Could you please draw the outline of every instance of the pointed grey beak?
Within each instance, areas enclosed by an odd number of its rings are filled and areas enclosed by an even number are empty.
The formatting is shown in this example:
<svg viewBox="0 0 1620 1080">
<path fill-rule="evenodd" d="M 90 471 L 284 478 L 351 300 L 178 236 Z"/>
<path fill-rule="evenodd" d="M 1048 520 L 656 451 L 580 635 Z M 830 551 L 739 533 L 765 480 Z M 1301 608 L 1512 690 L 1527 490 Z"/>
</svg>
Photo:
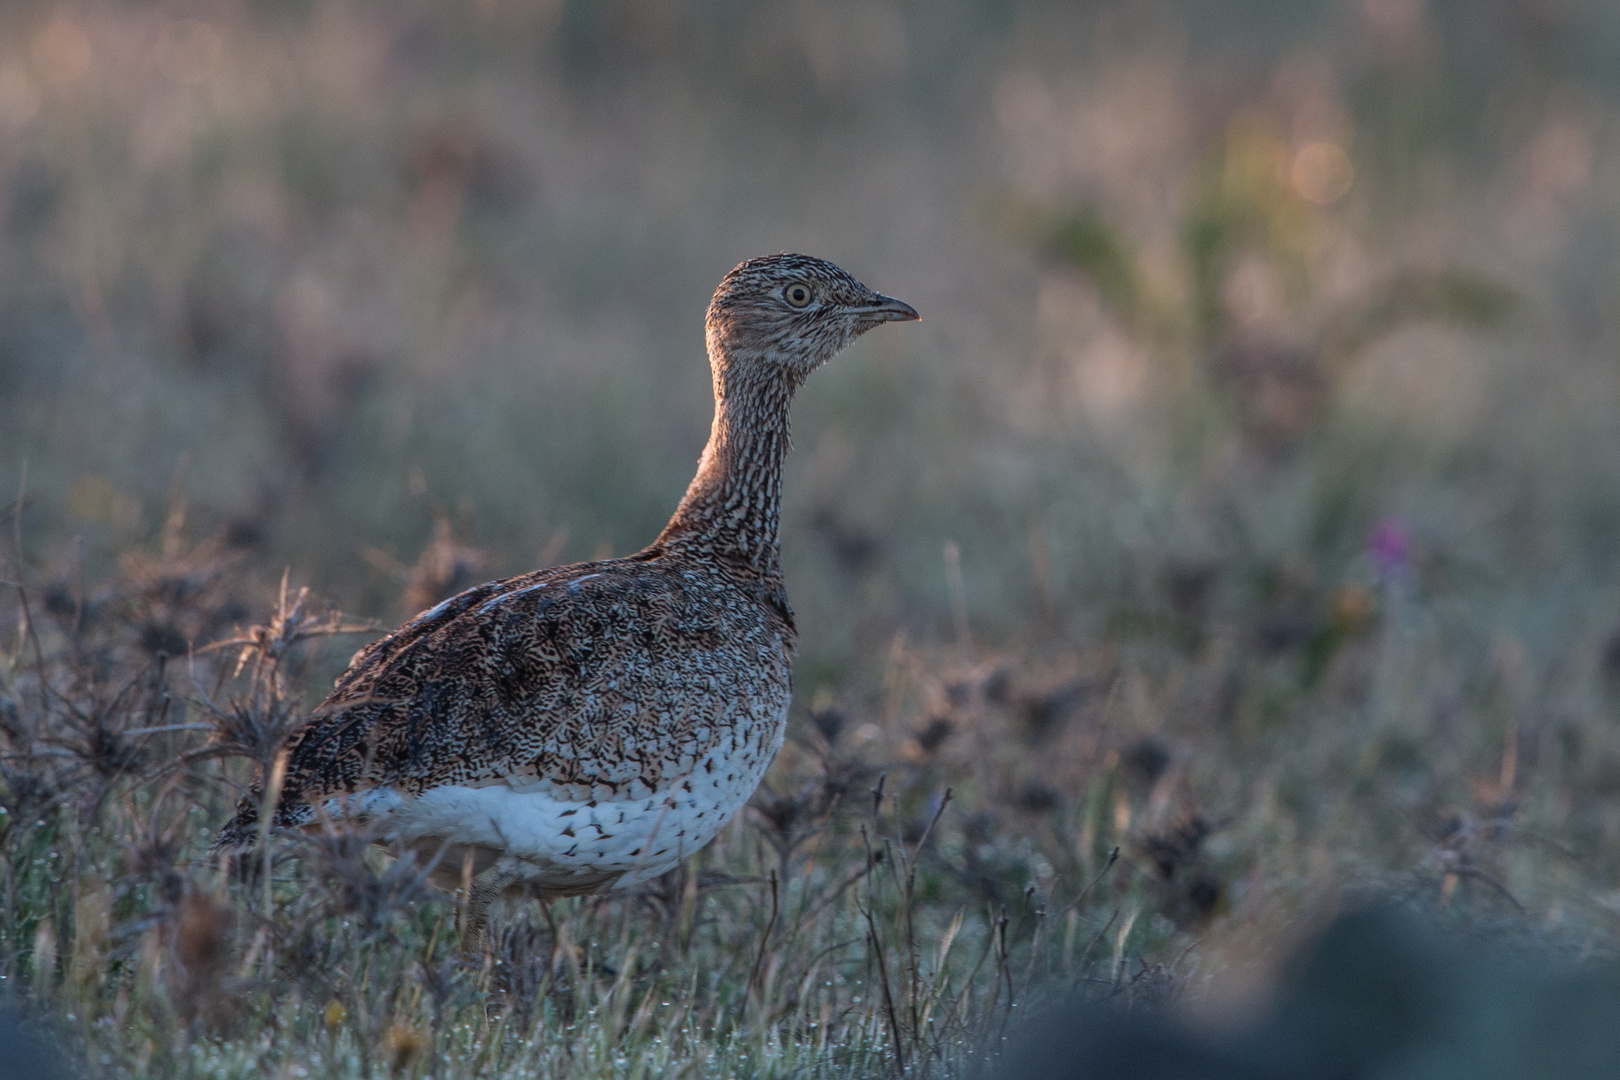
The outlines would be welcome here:
<svg viewBox="0 0 1620 1080">
<path fill-rule="evenodd" d="M 908 304 L 900 300 L 877 293 L 872 304 L 857 308 L 850 309 L 850 313 L 861 317 L 863 321 L 875 323 L 894 321 L 920 321 L 920 316 L 916 310 Z"/>
</svg>

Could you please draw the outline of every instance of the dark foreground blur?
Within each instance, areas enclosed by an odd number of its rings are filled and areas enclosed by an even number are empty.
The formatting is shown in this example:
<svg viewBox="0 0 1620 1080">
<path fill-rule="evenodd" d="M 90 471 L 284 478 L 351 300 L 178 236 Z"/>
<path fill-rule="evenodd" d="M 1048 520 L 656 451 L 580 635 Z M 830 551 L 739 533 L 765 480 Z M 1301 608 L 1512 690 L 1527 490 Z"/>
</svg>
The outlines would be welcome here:
<svg viewBox="0 0 1620 1080">
<path fill-rule="evenodd" d="M 1129 1014 L 1081 1002 L 1047 1008 L 1043 1018 L 1008 1036 L 1006 1056 L 984 1076 L 998 1080 L 1291 1080 L 1373 1080 L 1378 1077 L 1416 1080 L 1600 1080 L 1620 1075 L 1620 970 L 1611 964 L 1560 967 L 1541 953 L 1518 951 L 1485 936 L 1453 934 L 1406 909 L 1378 908 L 1341 916 L 1292 958 L 1259 1017 L 1247 1023 L 1200 1029 L 1150 1012 Z"/>
<path fill-rule="evenodd" d="M 39 1025 L 14 1008 L 0 1007 L 0 1080 L 67 1080 L 86 1075 L 82 1067 L 70 1069 L 67 1058 L 42 1031 Z"/>
</svg>

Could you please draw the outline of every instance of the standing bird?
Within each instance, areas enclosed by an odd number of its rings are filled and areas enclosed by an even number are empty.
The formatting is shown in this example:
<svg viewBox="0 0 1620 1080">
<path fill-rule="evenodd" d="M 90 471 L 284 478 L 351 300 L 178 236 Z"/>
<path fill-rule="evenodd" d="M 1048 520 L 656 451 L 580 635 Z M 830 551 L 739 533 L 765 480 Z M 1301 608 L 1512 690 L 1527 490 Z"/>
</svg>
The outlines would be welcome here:
<svg viewBox="0 0 1620 1080">
<path fill-rule="evenodd" d="M 668 524 L 652 544 L 631 556 L 543 570 L 471 588 L 437 605 L 358 653 L 323 704 L 289 738 L 274 826 L 299 829 L 346 822 L 363 824 L 396 850 L 411 850 L 433 868 L 430 881 L 449 889 L 469 881 L 466 926 L 481 936 L 491 902 L 507 894 L 557 898 L 627 887 L 661 875 L 705 845 L 750 797 L 784 740 L 796 629 L 780 572 L 779 516 L 791 397 L 810 373 L 857 337 L 881 323 L 920 318 L 910 305 L 872 291 L 837 266 L 817 258 L 786 253 L 743 262 L 724 277 L 707 309 L 706 334 L 716 404 L 711 432 L 693 480 Z M 245 796 L 213 846 L 222 851 L 250 849 L 260 836 L 261 787 Z"/>
</svg>

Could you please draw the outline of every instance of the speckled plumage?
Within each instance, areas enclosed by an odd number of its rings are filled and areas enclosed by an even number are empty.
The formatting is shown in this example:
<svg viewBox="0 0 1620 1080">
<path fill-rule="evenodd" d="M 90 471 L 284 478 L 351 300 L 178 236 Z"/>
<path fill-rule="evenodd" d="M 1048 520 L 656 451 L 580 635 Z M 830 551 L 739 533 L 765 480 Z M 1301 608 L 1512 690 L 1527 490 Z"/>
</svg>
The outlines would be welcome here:
<svg viewBox="0 0 1620 1080">
<path fill-rule="evenodd" d="M 744 262 L 724 278 L 708 310 L 707 337 L 716 401 L 715 419 L 695 477 L 669 524 L 648 548 L 626 558 L 547 569 L 475 587 L 445 601 L 358 653 L 330 696 L 288 740 L 286 774 L 273 823 L 290 829 L 344 821 L 368 821 L 386 843 L 413 848 L 436 865 L 438 883 L 452 888 L 471 870 L 475 926 L 492 898 L 515 888 L 547 898 L 625 886 L 661 874 L 708 842 L 752 793 L 783 740 L 795 630 L 781 575 L 778 535 L 782 463 L 789 446 L 788 413 L 793 394 L 809 373 L 860 334 L 882 322 L 918 317 L 906 304 L 872 292 L 838 267 L 807 256 L 783 254 Z M 262 797 L 257 789 L 244 798 L 215 846 L 241 850 L 256 842 Z"/>
</svg>

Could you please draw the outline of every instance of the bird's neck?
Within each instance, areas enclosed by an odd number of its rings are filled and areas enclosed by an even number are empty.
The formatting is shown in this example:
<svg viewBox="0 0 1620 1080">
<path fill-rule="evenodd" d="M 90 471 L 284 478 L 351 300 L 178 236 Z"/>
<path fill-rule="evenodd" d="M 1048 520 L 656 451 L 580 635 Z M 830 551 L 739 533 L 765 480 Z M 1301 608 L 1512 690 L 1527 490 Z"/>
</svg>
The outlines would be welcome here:
<svg viewBox="0 0 1620 1080">
<path fill-rule="evenodd" d="M 691 485 L 656 544 L 667 549 L 695 550 L 739 560 L 772 583 L 781 582 L 779 527 L 783 463 L 790 445 L 789 412 L 796 383 L 774 372 L 761 377 L 755 364 L 746 375 L 723 361 L 714 364 L 715 411 L 710 436 Z"/>
</svg>

